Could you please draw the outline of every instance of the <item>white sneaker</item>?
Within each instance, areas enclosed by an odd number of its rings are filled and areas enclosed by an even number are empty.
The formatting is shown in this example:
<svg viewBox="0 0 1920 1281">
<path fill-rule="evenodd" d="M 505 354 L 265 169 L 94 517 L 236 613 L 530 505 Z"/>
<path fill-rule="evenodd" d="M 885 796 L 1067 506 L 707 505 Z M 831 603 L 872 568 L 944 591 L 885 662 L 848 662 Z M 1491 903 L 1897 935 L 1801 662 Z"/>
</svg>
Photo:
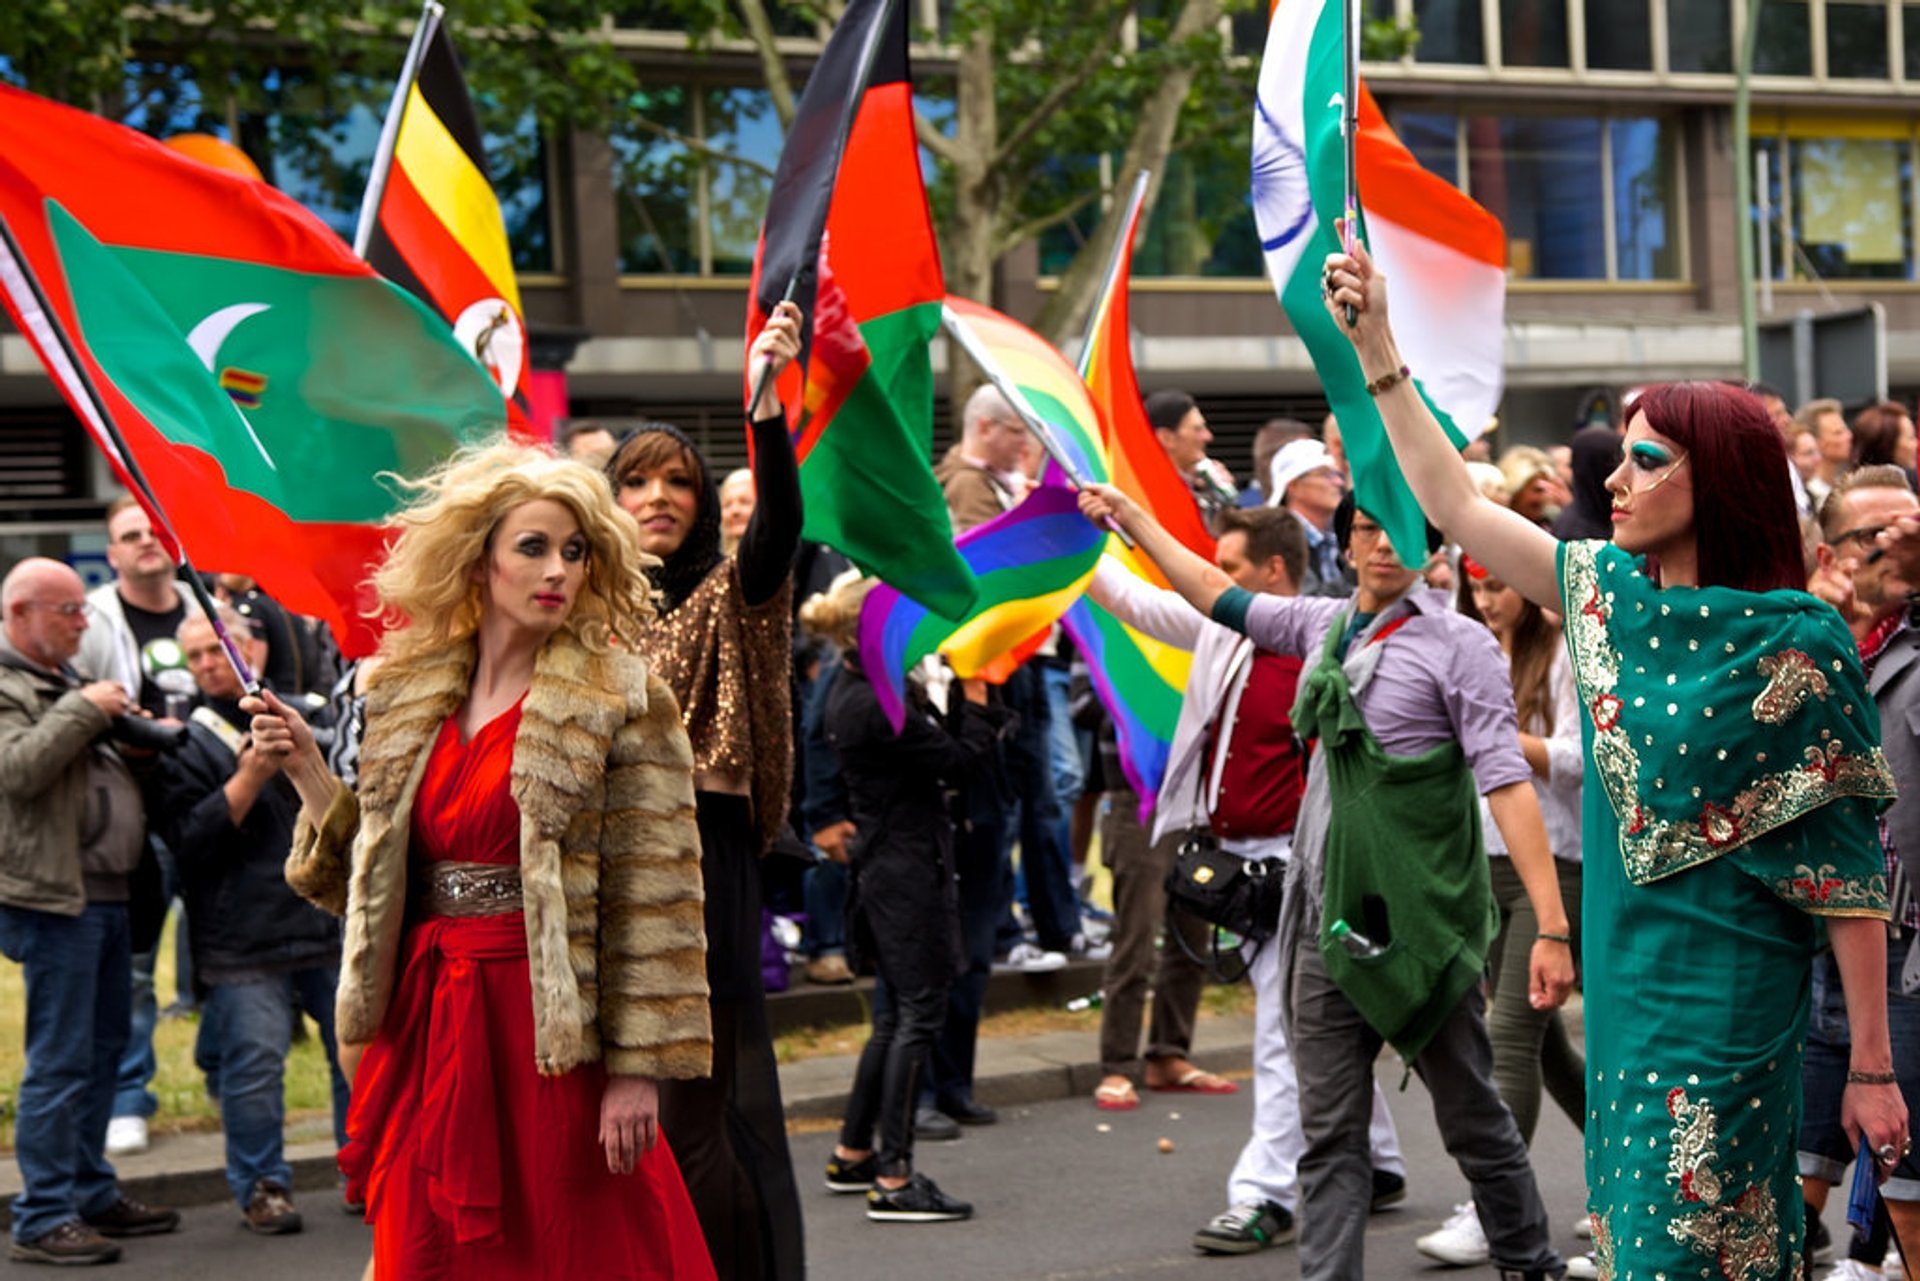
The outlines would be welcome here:
<svg viewBox="0 0 1920 1281">
<path fill-rule="evenodd" d="M 1597 1281 L 1598 1271 L 1595 1257 L 1592 1252 L 1567 1259 L 1564 1277 L 1568 1281 Z"/>
<path fill-rule="evenodd" d="M 1438 1229 L 1417 1239 L 1416 1247 L 1421 1253 L 1448 1265 L 1462 1267 L 1483 1265 L 1489 1262 L 1489 1245 L 1473 1203 L 1469 1201 L 1456 1206 L 1454 1214 Z"/>
<path fill-rule="evenodd" d="M 1007 961 L 1009 966 L 1027 973 L 1043 973 L 1059 970 L 1068 964 L 1067 956 L 1060 952 L 1043 950 L 1035 944 L 1022 941 L 1010 950 Z"/>
<path fill-rule="evenodd" d="M 1858 1260 L 1848 1258 L 1842 1260 L 1823 1276 L 1823 1281 L 1881 1281 L 1887 1275 Z"/>
<path fill-rule="evenodd" d="M 1592 1240 L 1592 1215 L 1583 1215 L 1577 1219 L 1572 1229 L 1574 1237 L 1581 1240 Z"/>
<path fill-rule="evenodd" d="M 145 1152 L 149 1146 L 149 1131 L 146 1119 L 138 1116 L 111 1117 L 106 1135 L 105 1152 L 111 1156 L 122 1156 Z"/>
</svg>

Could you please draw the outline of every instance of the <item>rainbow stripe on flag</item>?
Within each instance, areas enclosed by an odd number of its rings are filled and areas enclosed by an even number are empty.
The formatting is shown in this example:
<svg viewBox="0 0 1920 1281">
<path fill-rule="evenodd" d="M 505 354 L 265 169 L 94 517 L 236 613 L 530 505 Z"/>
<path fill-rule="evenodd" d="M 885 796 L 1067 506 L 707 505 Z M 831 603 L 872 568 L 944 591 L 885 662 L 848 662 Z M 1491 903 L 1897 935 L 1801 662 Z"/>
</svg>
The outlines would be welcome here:
<svg viewBox="0 0 1920 1281">
<path fill-rule="evenodd" d="M 980 584 L 980 606 L 963 623 L 944 618 L 883 583 L 869 594 L 862 611 L 859 647 L 862 666 L 896 731 L 905 721 L 905 674 L 934 651 L 945 653 L 957 674 L 970 678 L 999 656 L 1051 624 L 1082 594 L 1109 536 L 1079 513 L 1076 495 L 1056 466 L 1050 466 L 1042 484 L 1014 509 L 961 535 L 955 544 Z"/>
<path fill-rule="evenodd" d="M 995 383 L 1011 382 L 1040 420 L 1049 438 L 1049 451 L 1056 447 L 1067 478 L 1089 482 L 1105 482 L 1109 479 L 1108 449 L 1101 418 L 1085 383 L 1052 345 L 1023 324 L 989 307 L 950 295 L 946 300 L 947 310 L 958 316 L 990 351 L 998 372 Z"/>
<path fill-rule="evenodd" d="M 1215 545 L 1188 486 L 1175 469 L 1147 422 L 1131 356 L 1128 299 L 1131 255 L 1146 188 L 1144 173 L 1136 184 L 1131 209 L 1106 280 L 1093 306 L 1079 370 L 1105 424 L 1114 484 L 1143 505 L 1158 522 L 1195 553 L 1212 560 Z M 1091 599 L 1083 597 L 1062 617 L 1062 624 L 1086 660 L 1094 687 L 1116 729 L 1122 770 L 1132 790 L 1140 797 L 1142 821 L 1151 810 L 1164 774 L 1191 663 L 1191 653 L 1136 631 Z M 1151 560 L 1114 540 L 1107 552 L 1137 576 L 1159 588 L 1169 584 Z"/>
</svg>

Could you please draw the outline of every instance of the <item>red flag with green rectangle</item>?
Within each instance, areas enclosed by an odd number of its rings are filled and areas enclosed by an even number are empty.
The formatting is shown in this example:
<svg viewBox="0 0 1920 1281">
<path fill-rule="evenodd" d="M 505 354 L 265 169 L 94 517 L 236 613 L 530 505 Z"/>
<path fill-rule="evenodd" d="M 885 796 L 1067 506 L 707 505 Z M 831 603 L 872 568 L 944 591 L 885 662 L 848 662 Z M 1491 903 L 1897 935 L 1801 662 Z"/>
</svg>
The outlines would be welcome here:
<svg viewBox="0 0 1920 1281">
<path fill-rule="evenodd" d="M 363 613 L 367 573 L 383 553 L 397 496 L 382 474 L 419 475 L 458 447 L 504 427 L 503 400 L 484 370 L 456 344 L 440 317 L 365 266 L 319 219 L 265 183 L 200 165 L 129 129 L 11 88 L 0 87 L 0 211 L 21 255 L 0 254 L 0 300 L 125 481 L 128 460 L 144 475 L 168 525 L 200 569 L 247 573 L 290 609 L 326 619 L 348 655 L 369 652 L 379 633 Z M 25 280 L 29 272 L 48 297 L 43 311 Z"/>
</svg>

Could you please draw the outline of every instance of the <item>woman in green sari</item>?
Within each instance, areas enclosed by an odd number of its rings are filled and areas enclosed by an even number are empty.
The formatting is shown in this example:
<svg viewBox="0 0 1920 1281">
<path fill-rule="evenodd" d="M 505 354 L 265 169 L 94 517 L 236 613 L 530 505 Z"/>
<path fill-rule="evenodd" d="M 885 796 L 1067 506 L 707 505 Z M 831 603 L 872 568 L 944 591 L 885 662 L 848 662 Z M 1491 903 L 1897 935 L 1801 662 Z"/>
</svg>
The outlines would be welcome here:
<svg viewBox="0 0 1920 1281">
<path fill-rule="evenodd" d="M 1796 1177 L 1800 1068 L 1813 954 L 1823 925 L 1841 970 L 1852 1031 L 1852 1064 L 1842 1111 L 1850 1136 L 1876 1152 L 1882 1176 L 1906 1150 L 1907 1114 L 1892 1073 L 1884 1000 L 1886 888 L 1874 817 L 1894 792 L 1879 747 L 1879 725 L 1848 629 L 1831 609 L 1807 594 L 1784 446 L 1754 397 L 1718 382 L 1653 387 L 1631 404 L 1623 464 L 1611 477 L 1614 542 L 1561 542 L 1478 494 L 1448 437 L 1415 388 L 1388 327 L 1385 281 L 1363 249 L 1327 258 L 1328 305 L 1353 343 L 1403 472 L 1429 518 L 1499 578 L 1562 618 L 1583 714 L 1585 893 L 1583 915 L 1587 1075 L 1586 1169 L 1599 1275 L 1627 1280 L 1705 1277 L 1744 1281 L 1797 1276 L 1803 1210 Z"/>
</svg>

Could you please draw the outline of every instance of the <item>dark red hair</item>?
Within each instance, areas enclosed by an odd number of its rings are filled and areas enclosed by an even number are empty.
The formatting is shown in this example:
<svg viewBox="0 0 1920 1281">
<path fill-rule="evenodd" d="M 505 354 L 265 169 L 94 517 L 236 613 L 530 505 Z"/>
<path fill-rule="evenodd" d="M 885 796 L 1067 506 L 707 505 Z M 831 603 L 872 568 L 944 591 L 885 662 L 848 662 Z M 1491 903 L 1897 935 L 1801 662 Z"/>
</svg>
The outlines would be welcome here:
<svg viewBox="0 0 1920 1281">
<path fill-rule="evenodd" d="M 1647 389 L 1632 402 L 1629 415 L 1645 414 L 1650 428 L 1684 448 L 1690 458 L 1699 585 L 1758 591 L 1806 588 L 1804 555 L 1784 442 L 1764 404 L 1753 393 L 1723 382 L 1700 381 L 1657 385 Z"/>
</svg>

